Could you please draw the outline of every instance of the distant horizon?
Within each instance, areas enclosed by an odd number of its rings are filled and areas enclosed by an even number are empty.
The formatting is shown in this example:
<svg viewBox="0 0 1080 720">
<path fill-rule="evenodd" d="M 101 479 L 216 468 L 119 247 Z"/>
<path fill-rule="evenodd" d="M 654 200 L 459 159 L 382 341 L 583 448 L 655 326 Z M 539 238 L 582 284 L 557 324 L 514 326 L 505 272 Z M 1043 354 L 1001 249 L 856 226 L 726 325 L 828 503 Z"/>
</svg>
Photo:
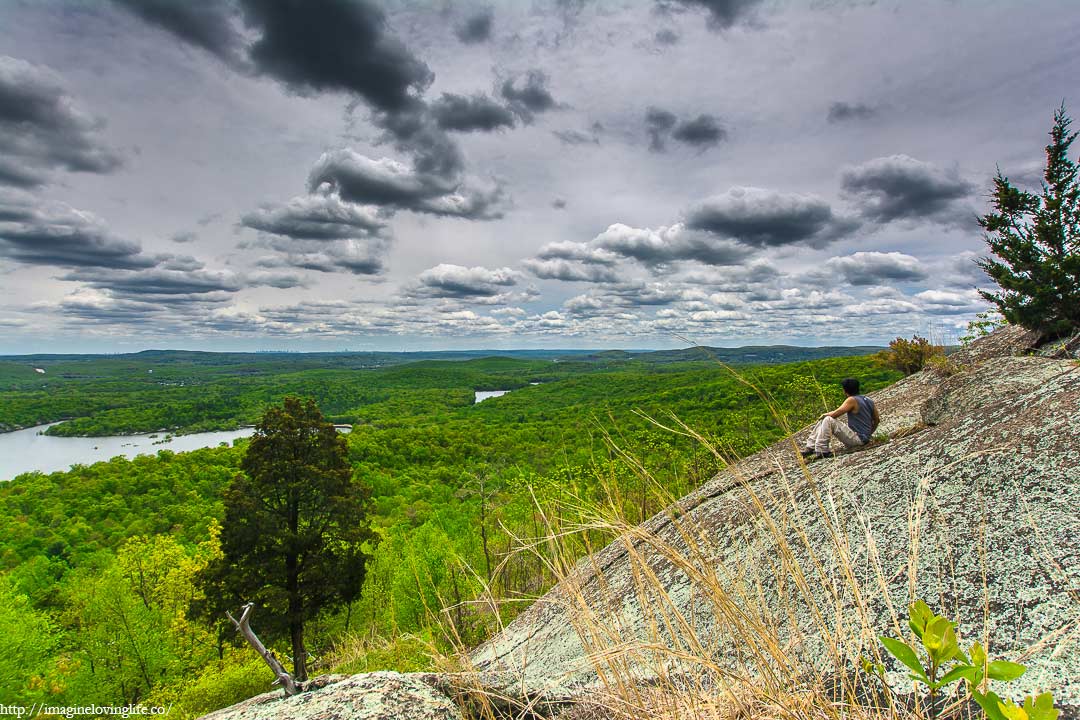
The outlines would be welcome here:
<svg viewBox="0 0 1080 720">
<path fill-rule="evenodd" d="M 802 349 L 841 348 L 887 348 L 887 343 L 830 344 L 809 345 L 789 343 L 751 343 L 743 345 L 713 345 L 709 344 L 667 347 L 513 347 L 504 348 L 488 347 L 474 347 L 447 349 L 390 350 L 386 349 L 290 350 L 271 349 L 255 350 L 215 350 L 153 347 L 121 352 L 25 352 L 0 354 L 0 361 L 9 361 L 27 357 L 124 356 L 155 352 L 184 352 L 208 354 L 313 355 L 358 354 L 395 354 L 399 355 L 422 354 L 537 353 L 568 353 L 577 354 L 619 351 L 636 354 L 706 348 L 730 350 L 788 347 Z"/>
</svg>

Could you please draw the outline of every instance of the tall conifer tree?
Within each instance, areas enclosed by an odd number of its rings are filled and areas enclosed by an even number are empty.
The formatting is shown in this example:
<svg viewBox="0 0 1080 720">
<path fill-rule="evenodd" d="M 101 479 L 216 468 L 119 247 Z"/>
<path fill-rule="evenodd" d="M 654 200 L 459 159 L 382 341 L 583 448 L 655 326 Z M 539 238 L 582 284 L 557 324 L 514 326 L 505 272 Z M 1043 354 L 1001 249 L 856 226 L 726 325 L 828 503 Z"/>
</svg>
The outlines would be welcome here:
<svg viewBox="0 0 1080 720">
<path fill-rule="evenodd" d="M 1050 143 L 1046 148 L 1046 164 L 1041 194 L 1026 192 L 1014 186 L 999 170 L 994 180 L 993 211 L 980 218 L 990 250 L 997 259 L 984 258 L 978 263 L 1000 287 L 1000 292 L 979 291 L 983 297 L 994 304 L 1008 321 L 1053 337 L 1064 335 L 1080 328 L 1080 186 L 1077 181 L 1077 164 L 1068 158 L 1069 148 L 1078 135 L 1069 131 L 1071 122 L 1063 104 L 1055 113 Z"/>
<path fill-rule="evenodd" d="M 242 473 L 237 475 L 224 493 L 225 517 L 221 535 L 223 560 L 208 571 L 208 611 L 216 612 L 248 602 L 255 603 L 255 625 L 272 633 L 287 633 L 292 650 L 295 681 L 306 680 L 307 653 L 304 641 L 304 624 L 323 609 L 351 601 L 360 593 L 365 557 L 361 545 L 372 536 L 365 518 L 370 491 L 352 477 L 345 439 L 325 420 L 314 401 L 288 397 L 281 406 L 270 407 L 261 419 L 241 465 Z"/>
</svg>

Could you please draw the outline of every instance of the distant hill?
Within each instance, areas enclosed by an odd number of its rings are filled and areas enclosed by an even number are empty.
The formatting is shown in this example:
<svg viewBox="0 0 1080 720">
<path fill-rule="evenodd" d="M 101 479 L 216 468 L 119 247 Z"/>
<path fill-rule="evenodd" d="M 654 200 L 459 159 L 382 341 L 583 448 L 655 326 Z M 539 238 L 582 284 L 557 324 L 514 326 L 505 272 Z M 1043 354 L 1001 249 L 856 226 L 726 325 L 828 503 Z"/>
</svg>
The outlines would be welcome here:
<svg viewBox="0 0 1080 720">
<path fill-rule="evenodd" d="M 804 347 L 784 345 L 748 346 L 734 348 L 723 348 L 706 346 L 656 351 L 634 351 L 612 350 L 561 358 L 585 362 L 622 362 L 633 360 L 649 363 L 660 364 L 702 361 L 719 361 L 729 364 L 778 364 L 840 357 L 869 355 L 885 348 L 878 346 L 842 346 Z"/>
<path fill-rule="evenodd" d="M 47 369 L 52 364 L 93 361 L 130 362 L 140 363 L 226 366 L 233 365 L 266 365 L 294 367 L 299 370 L 311 367 L 326 368 L 368 368 L 430 360 L 471 360 L 490 357 L 606 363 L 621 362 L 632 360 L 656 364 L 718 360 L 732 364 L 774 364 L 870 354 L 883 349 L 875 346 L 850 346 L 804 347 L 776 345 L 723 348 L 703 346 L 670 350 L 526 349 L 497 350 L 491 349 L 442 351 L 385 352 L 222 352 L 154 349 L 122 354 L 56 354 L 0 355 L 0 362 L 26 363 Z"/>
</svg>

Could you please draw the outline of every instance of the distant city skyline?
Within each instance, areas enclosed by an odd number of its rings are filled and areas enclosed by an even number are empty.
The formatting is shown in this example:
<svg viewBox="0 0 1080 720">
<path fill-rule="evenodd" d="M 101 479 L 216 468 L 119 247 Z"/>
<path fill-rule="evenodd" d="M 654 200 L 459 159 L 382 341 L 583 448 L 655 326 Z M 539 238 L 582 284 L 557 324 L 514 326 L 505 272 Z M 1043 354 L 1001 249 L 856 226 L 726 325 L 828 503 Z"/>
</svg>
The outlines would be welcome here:
<svg viewBox="0 0 1080 720">
<path fill-rule="evenodd" d="M 433 3 L 362 0 L 14 0 L 0 4 L 0 354 L 130 352 L 151 348 L 227 351 L 393 351 L 538 348 L 653 349 L 704 345 L 877 345 L 918 332 L 949 338 L 986 307 L 976 291 L 990 282 L 973 262 L 987 251 L 978 225 L 996 168 L 1024 187 L 1038 187 L 1052 115 L 1060 103 L 1080 115 L 1075 78 L 1080 76 L 1080 9 L 1074 2 L 681 0 L 557 0 Z"/>
</svg>

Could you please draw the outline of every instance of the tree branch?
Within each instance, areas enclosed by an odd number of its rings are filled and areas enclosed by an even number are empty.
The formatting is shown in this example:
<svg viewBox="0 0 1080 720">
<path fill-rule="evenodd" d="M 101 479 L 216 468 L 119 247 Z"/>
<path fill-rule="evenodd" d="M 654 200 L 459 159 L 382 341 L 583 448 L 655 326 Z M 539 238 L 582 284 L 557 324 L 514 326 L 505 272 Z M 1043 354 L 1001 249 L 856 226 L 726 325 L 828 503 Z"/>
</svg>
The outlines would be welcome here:
<svg viewBox="0 0 1080 720">
<path fill-rule="evenodd" d="M 299 694 L 300 690 L 289 673 L 285 671 L 281 664 L 263 644 L 251 629 L 249 625 L 249 618 L 254 604 L 249 602 L 242 607 L 242 612 L 239 620 L 235 619 L 230 612 L 226 612 L 227 616 L 241 633 L 247 641 L 263 658 L 277 678 L 276 683 L 280 683 L 288 696 Z"/>
</svg>

